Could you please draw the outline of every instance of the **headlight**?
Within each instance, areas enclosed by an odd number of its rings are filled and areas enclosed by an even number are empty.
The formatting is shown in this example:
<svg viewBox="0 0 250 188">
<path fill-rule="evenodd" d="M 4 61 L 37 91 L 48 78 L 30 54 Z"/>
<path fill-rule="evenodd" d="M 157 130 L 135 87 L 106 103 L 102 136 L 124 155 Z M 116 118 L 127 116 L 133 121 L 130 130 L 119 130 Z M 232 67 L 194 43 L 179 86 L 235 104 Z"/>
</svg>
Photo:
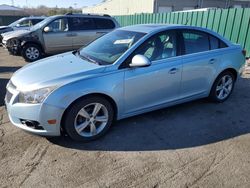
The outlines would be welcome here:
<svg viewBox="0 0 250 188">
<path fill-rule="evenodd" d="M 46 87 L 48 88 L 44 88 L 36 90 L 24 92 L 20 92 L 19 97 L 19 102 L 22 103 L 28 103 L 33 104 L 42 103 L 47 96 L 53 91 L 57 88 L 55 87 Z"/>
</svg>

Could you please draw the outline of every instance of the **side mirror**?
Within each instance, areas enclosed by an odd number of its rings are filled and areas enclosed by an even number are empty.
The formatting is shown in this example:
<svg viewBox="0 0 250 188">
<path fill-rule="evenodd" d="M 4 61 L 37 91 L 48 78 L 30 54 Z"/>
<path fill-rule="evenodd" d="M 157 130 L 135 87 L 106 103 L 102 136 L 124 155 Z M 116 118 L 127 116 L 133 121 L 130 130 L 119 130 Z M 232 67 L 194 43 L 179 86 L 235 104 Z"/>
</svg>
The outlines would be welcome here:
<svg viewBox="0 0 250 188">
<path fill-rule="evenodd" d="M 151 65 L 151 62 L 150 61 L 146 56 L 138 54 L 139 55 L 135 55 L 132 59 L 132 62 L 128 65 L 131 67 L 146 67 Z"/>
<path fill-rule="evenodd" d="M 45 33 L 46 31 L 46 33 L 51 31 L 50 27 L 46 26 L 43 30 Z"/>
<path fill-rule="evenodd" d="M 16 23 L 16 27 L 20 27 L 20 26 L 19 22 L 17 25 Z"/>
</svg>

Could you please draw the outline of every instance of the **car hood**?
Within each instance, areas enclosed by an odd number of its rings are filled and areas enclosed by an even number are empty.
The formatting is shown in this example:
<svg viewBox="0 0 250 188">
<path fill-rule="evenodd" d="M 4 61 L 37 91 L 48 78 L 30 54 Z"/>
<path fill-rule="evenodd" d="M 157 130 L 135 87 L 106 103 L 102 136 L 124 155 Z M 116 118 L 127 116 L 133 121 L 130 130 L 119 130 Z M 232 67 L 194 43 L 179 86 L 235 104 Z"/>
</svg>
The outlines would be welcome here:
<svg viewBox="0 0 250 188">
<path fill-rule="evenodd" d="M 31 33 L 31 31 L 27 30 L 17 30 L 8 32 L 2 34 L 3 39 L 7 41 L 8 40 L 11 38 L 16 38 L 21 37 L 23 36 Z"/>
<path fill-rule="evenodd" d="M 43 59 L 31 64 L 29 64 L 20 69 L 12 75 L 11 82 L 18 88 L 16 89 L 22 91 L 38 89 L 43 87 L 56 86 L 64 85 L 70 82 L 89 77 L 94 76 L 98 73 L 102 72 L 105 68 L 105 66 L 101 66 L 84 60 L 79 57 L 80 56 L 74 55 L 71 51 L 66 53 L 62 54 Z"/>
</svg>

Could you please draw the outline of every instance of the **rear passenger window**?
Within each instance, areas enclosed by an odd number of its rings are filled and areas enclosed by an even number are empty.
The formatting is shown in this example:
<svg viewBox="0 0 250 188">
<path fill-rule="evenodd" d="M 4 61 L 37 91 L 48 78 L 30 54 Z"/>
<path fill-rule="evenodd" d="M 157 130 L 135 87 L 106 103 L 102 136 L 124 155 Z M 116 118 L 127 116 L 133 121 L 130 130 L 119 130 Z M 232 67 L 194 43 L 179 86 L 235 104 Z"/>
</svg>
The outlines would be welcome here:
<svg viewBox="0 0 250 188">
<path fill-rule="evenodd" d="M 183 37 L 184 41 L 185 49 L 186 54 L 199 53 L 197 52 L 209 51 L 209 42 L 208 35 L 205 33 L 197 31 L 183 31 Z"/>
<path fill-rule="evenodd" d="M 111 29 L 115 28 L 115 25 L 113 21 L 109 19 L 95 18 L 94 17 L 95 24 L 97 29 Z"/>
<path fill-rule="evenodd" d="M 70 27 L 72 31 L 88 30 L 92 30 L 95 29 L 95 26 L 92 18 L 82 17 L 74 17 L 70 19 Z"/>
<path fill-rule="evenodd" d="M 210 41 L 210 50 L 219 49 L 220 48 L 224 48 L 228 46 L 224 43 L 224 42 L 219 39 L 215 37 L 210 35 L 209 37 Z"/>
<path fill-rule="evenodd" d="M 220 48 L 219 47 L 219 40 L 216 38 L 210 35 L 209 37 L 210 39 L 210 49 L 212 50 Z"/>
</svg>

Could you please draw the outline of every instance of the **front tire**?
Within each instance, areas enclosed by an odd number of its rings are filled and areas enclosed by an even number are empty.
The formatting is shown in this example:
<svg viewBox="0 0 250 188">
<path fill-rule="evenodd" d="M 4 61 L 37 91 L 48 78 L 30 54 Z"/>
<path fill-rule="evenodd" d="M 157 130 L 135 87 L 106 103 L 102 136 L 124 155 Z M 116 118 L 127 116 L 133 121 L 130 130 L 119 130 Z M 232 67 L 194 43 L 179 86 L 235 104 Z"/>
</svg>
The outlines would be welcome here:
<svg viewBox="0 0 250 188">
<path fill-rule="evenodd" d="M 229 71 L 225 71 L 220 74 L 215 81 L 212 87 L 209 98 L 213 101 L 215 102 L 219 102 L 219 103 L 223 102 L 228 99 L 231 94 L 232 93 L 234 88 L 235 80 L 236 79 L 233 73 Z"/>
<path fill-rule="evenodd" d="M 28 62 L 33 62 L 41 58 L 42 56 L 42 51 L 40 46 L 36 44 L 27 44 L 23 47 L 22 52 L 23 53 L 21 53 L 24 59 Z"/>
<path fill-rule="evenodd" d="M 64 117 L 63 126 L 66 132 L 73 140 L 82 141 L 86 142 L 94 140 L 100 137 L 106 133 L 110 127 L 113 121 L 114 115 L 114 111 L 112 105 L 105 98 L 93 96 L 94 97 L 90 97 L 84 98 L 74 103 L 66 112 Z"/>
</svg>

